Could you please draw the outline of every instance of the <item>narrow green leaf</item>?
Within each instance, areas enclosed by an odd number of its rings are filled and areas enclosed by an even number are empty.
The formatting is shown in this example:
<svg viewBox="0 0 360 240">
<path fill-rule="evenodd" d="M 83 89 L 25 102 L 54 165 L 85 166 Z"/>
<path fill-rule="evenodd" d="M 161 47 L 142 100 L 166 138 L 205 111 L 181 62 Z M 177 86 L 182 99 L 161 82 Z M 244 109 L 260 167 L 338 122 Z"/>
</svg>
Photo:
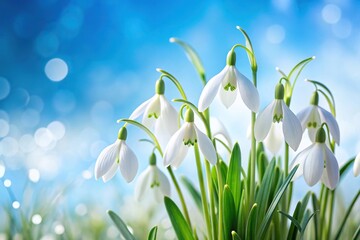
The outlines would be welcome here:
<svg viewBox="0 0 360 240">
<path fill-rule="evenodd" d="M 268 167 L 265 172 L 263 180 L 260 185 L 259 189 L 256 195 L 255 201 L 262 204 L 258 207 L 257 213 L 258 211 L 258 219 L 263 219 L 263 217 L 268 207 L 269 198 L 272 184 L 275 176 L 274 172 L 275 164 L 275 159 L 273 159 L 270 163 Z"/>
<path fill-rule="evenodd" d="M 319 210 L 316 211 L 312 213 L 312 214 L 308 216 L 304 216 L 303 223 L 302 221 L 301 227 L 302 229 L 301 234 L 302 237 L 305 232 L 307 226 L 312 217 L 316 215 L 315 214 L 319 213 Z"/>
<path fill-rule="evenodd" d="M 360 237 L 360 224 L 353 236 L 352 240 L 358 240 Z"/>
<path fill-rule="evenodd" d="M 226 179 L 226 184 L 228 184 L 231 190 L 232 196 L 233 194 L 236 210 L 235 208 L 236 212 L 238 212 L 240 201 L 241 187 L 240 189 L 241 181 L 241 154 L 240 147 L 238 143 L 235 143 L 235 144 L 231 153 L 229 166 Z"/>
<path fill-rule="evenodd" d="M 175 232 L 178 238 L 181 239 L 194 240 L 194 238 L 192 234 L 192 231 L 177 205 L 168 197 L 165 196 L 164 199 L 165 206 L 169 217 Z"/>
<path fill-rule="evenodd" d="M 127 226 L 118 215 L 114 212 L 110 210 L 106 211 L 122 235 L 125 239 L 126 240 L 135 240 L 135 238 L 130 232 L 127 227 Z"/>
<path fill-rule="evenodd" d="M 247 223 L 246 232 L 246 239 L 256 239 L 255 236 L 256 236 L 257 228 L 256 230 L 257 222 L 257 203 L 255 203 L 252 207 L 250 211 Z"/>
<path fill-rule="evenodd" d="M 223 225 L 225 238 L 226 240 L 230 240 L 232 238 L 231 233 L 232 231 L 236 229 L 237 224 L 236 221 L 237 221 L 236 210 L 233 195 L 229 186 L 225 184 L 223 194 Z"/>
<path fill-rule="evenodd" d="M 320 217 L 319 215 L 315 215 L 314 220 L 315 237 L 315 240 L 318 240 L 319 238 L 321 229 L 319 229 Z M 311 194 L 312 199 L 312 203 L 314 212 L 320 210 L 320 206 L 319 201 L 314 193 Z"/>
<path fill-rule="evenodd" d="M 296 224 L 292 222 L 289 229 L 287 239 L 289 240 L 296 239 L 297 234 L 300 229 Z M 301 201 L 300 200 L 297 204 L 293 214 L 293 218 L 298 219 L 299 219 L 299 215 L 303 205 Z"/>
<path fill-rule="evenodd" d="M 150 231 L 148 236 L 148 240 L 155 240 L 157 239 L 157 235 L 158 227 L 157 226 L 153 227 Z"/>
<path fill-rule="evenodd" d="M 355 160 L 355 157 L 352 158 L 345 163 L 340 169 L 340 181 L 344 176 Z"/>
<path fill-rule="evenodd" d="M 294 168 L 289 174 L 286 178 L 285 180 L 276 194 L 261 224 L 260 229 L 257 235 L 257 239 L 262 239 L 265 232 L 269 225 L 271 221 L 272 216 L 277 206 L 290 183 L 295 173 L 298 168 L 298 165 L 294 167 Z"/>
<path fill-rule="evenodd" d="M 247 48 L 251 51 L 252 55 L 247 52 L 248 58 L 252 68 L 256 71 L 257 69 L 257 65 L 254 52 L 251 41 L 248 35 L 245 30 L 240 27 L 241 26 L 236 26 L 236 27 L 243 35 L 245 39 L 245 44 L 246 48 Z"/>
<path fill-rule="evenodd" d="M 166 71 L 162 69 L 158 68 L 155 70 L 163 74 L 170 80 L 173 82 L 173 83 L 177 88 L 179 92 L 184 100 L 187 100 L 187 97 L 185 91 L 183 89 L 181 84 L 180 83 L 173 75 Z"/>
<path fill-rule="evenodd" d="M 190 180 L 185 176 L 182 176 L 181 179 L 186 188 L 189 192 L 193 199 L 200 212 L 202 212 L 203 211 L 201 199 L 201 196 L 199 192 L 194 186 Z"/>
<path fill-rule="evenodd" d="M 354 197 L 349 207 L 348 208 L 348 209 L 345 214 L 344 218 L 341 223 L 336 235 L 335 239 L 340 239 L 340 236 L 342 231 L 344 227 L 346 222 L 348 219 L 353 207 L 355 204 L 360 195 L 360 191 L 358 191 L 357 195 Z"/>
<path fill-rule="evenodd" d="M 292 216 L 280 210 L 278 210 L 278 214 L 279 213 L 287 217 L 296 227 L 301 233 L 302 229 L 302 228 L 299 222 Z"/>
<path fill-rule="evenodd" d="M 189 60 L 193 65 L 198 73 L 204 85 L 206 84 L 206 82 L 205 71 L 202 63 L 198 55 L 194 49 L 191 46 L 185 42 L 179 39 L 172 37 L 171 39 L 170 37 L 170 42 L 179 44 L 185 51 L 186 55 Z"/>
</svg>

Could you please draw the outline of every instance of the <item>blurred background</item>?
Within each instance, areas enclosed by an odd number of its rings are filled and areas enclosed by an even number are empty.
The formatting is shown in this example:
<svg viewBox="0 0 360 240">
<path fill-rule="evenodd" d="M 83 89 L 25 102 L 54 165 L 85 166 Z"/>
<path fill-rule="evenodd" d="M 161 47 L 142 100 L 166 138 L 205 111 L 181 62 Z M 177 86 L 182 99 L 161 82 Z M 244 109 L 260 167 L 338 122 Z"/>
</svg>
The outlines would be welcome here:
<svg viewBox="0 0 360 240">
<path fill-rule="evenodd" d="M 136 107 L 154 94 L 154 83 L 160 75 L 154 70 L 159 67 L 171 73 L 180 80 L 191 101 L 197 104 L 202 85 L 194 69 L 179 46 L 169 43 L 169 37 L 178 37 L 193 46 L 201 57 L 208 79 L 218 73 L 225 65 L 225 56 L 234 43 L 244 43 L 243 37 L 234 26 L 239 25 L 247 31 L 253 43 L 259 67 L 258 82 L 262 109 L 272 100 L 274 85 L 281 76 L 274 70 L 277 66 L 287 73 L 299 61 L 308 57 L 316 56 L 300 77 L 292 105 L 293 112 L 298 112 L 308 105 L 314 86 L 301 80 L 308 78 L 323 82 L 331 89 L 336 100 L 337 116 L 341 131 L 341 144 L 336 153 L 340 165 L 360 151 L 360 94 L 360 24 L 360 2 L 353 0 L 305 1 L 298 0 L 246 1 L 192 1 L 62 0 L 1 0 L 0 5 L 0 203 L 0 239 L 5 239 L 7 233 L 23 235 L 24 220 L 36 229 L 38 238 L 51 239 L 81 236 L 85 239 L 94 238 L 115 238 L 119 235 L 109 221 L 106 210 L 113 209 L 136 228 L 149 230 L 153 225 L 161 223 L 165 230 L 170 227 L 162 204 L 156 204 L 151 199 L 138 203 L 132 197 L 135 183 L 127 184 L 119 173 L 107 184 L 94 179 L 93 170 L 96 159 L 101 150 L 115 140 L 120 126 L 115 120 L 129 116 Z M 246 136 L 250 114 L 238 98 L 236 104 L 227 110 L 216 99 L 211 112 L 226 125 L 234 142 L 239 141 L 243 153 L 247 155 L 250 143 Z M 151 146 L 138 140 L 147 136 L 133 127 L 128 127 L 128 143 L 137 154 L 140 165 L 138 174 L 147 167 Z M 339 189 L 343 194 L 343 202 L 348 203 L 360 187 L 360 180 L 349 173 Z M 251 74 L 245 53 L 238 50 L 236 67 L 249 78 Z M 295 186 L 295 201 L 309 190 L 318 191 L 320 185 L 310 188 L 301 180 Z M 188 158 L 176 174 L 194 175 L 193 162 Z M 167 82 L 166 97 L 170 99 L 181 97 L 174 86 Z M 305 133 L 300 150 L 310 143 Z M 172 231 L 165 232 L 165 238 L 171 238 Z M 327 109 L 326 100 L 319 103 Z M 160 159 L 157 164 L 164 170 Z M 154 216 L 154 209 L 160 213 Z"/>
</svg>

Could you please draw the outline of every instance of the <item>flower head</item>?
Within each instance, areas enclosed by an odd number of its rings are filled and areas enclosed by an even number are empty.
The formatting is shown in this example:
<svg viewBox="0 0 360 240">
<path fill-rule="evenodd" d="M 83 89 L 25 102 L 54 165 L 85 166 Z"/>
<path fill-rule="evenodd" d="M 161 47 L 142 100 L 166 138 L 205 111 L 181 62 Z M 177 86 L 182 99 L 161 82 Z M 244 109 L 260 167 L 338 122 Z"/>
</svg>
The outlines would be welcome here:
<svg viewBox="0 0 360 240">
<path fill-rule="evenodd" d="M 141 200 L 144 196 L 147 190 L 152 190 L 156 200 L 159 202 L 163 200 L 163 195 L 170 196 L 170 184 L 168 179 L 164 173 L 160 171 L 160 170 L 156 165 L 156 157 L 154 153 L 150 156 L 150 164 L 145 170 L 145 171 L 140 174 L 138 178 L 135 190 L 135 196 L 137 200 Z"/>
<path fill-rule="evenodd" d="M 171 136 L 175 133 L 178 128 L 177 123 L 177 112 L 164 95 L 165 89 L 165 85 L 163 80 L 159 79 L 156 83 L 155 90 L 155 95 L 143 103 L 138 107 L 134 111 L 129 118 L 131 119 L 135 119 L 142 115 L 143 115 L 142 122 L 145 126 L 155 131 L 155 135 L 160 138 L 161 142 L 167 142 Z"/>
<path fill-rule="evenodd" d="M 112 144 L 106 147 L 100 154 L 96 162 L 94 171 L 96 180 L 102 178 L 104 182 L 109 181 L 115 174 L 119 166 L 120 172 L 127 182 L 131 182 L 134 178 L 137 172 L 138 166 L 138 161 L 133 151 L 126 145 L 127 132 L 126 128 L 122 127 L 119 132 L 117 140 Z"/>
<path fill-rule="evenodd" d="M 306 182 L 309 186 L 313 186 L 321 179 L 324 184 L 331 190 L 335 189 L 339 181 L 339 168 L 338 163 L 332 151 L 325 145 L 326 135 L 324 130 L 321 126 L 317 131 L 315 142 L 296 156 L 291 164 L 290 169 L 292 169 L 299 164 L 299 168 L 295 174 L 293 180 L 302 175 L 303 175 Z"/>
<path fill-rule="evenodd" d="M 272 124 L 277 124 L 282 122 L 282 127 L 283 133 L 285 140 L 289 145 L 292 149 L 296 151 L 301 141 L 302 135 L 302 128 L 300 123 L 298 119 L 295 114 L 291 111 L 285 103 L 283 99 L 284 95 L 284 86 L 280 83 L 276 86 L 275 95 L 275 100 L 271 103 L 259 114 L 255 123 L 255 138 L 259 141 L 263 141 L 268 135 L 271 128 Z"/>
<path fill-rule="evenodd" d="M 359 176 L 360 174 L 360 152 L 356 157 L 354 161 L 353 172 L 355 177 Z"/>
<path fill-rule="evenodd" d="M 315 91 L 310 102 L 310 106 L 304 109 L 297 114 L 297 116 L 301 123 L 303 131 L 308 128 L 308 134 L 311 141 L 315 143 L 315 138 L 316 132 L 319 128 L 322 123 L 326 123 L 333 138 L 338 145 L 340 142 L 340 132 L 338 124 L 336 120 L 332 114 L 319 106 L 318 105 L 319 97 L 317 91 Z"/>
<path fill-rule="evenodd" d="M 228 54 L 227 60 L 227 64 L 221 72 L 210 79 L 204 88 L 200 96 L 198 104 L 198 108 L 201 112 L 207 109 L 214 99 L 217 93 L 218 93 L 222 102 L 224 106 L 229 107 L 233 104 L 236 98 L 238 93 L 239 93 L 246 106 L 253 112 L 257 112 L 259 107 L 259 96 L 258 92 L 256 88 L 251 81 L 238 71 L 235 66 L 236 58 L 235 52 L 232 49 Z"/>
<path fill-rule="evenodd" d="M 167 166 L 171 165 L 176 168 L 181 164 L 187 153 L 189 147 L 198 144 L 200 150 L 208 161 L 212 164 L 215 165 L 217 161 L 217 157 L 216 152 L 212 143 L 210 139 L 202 132 L 197 127 L 194 122 L 194 114 L 192 110 L 188 109 L 185 115 L 185 122 L 182 126 L 171 138 L 166 148 L 164 155 L 164 165 Z"/>
</svg>

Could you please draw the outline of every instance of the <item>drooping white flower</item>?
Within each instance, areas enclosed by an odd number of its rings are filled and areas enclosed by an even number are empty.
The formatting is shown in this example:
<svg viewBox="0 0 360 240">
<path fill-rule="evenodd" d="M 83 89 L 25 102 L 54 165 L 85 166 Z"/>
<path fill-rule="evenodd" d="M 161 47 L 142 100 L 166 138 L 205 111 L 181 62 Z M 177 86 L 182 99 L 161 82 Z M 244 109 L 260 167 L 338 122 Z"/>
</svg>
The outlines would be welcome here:
<svg viewBox="0 0 360 240">
<path fill-rule="evenodd" d="M 210 105 L 218 93 L 224 106 L 228 108 L 233 104 L 238 94 L 239 94 L 246 106 L 253 112 L 257 112 L 259 107 L 259 95 L 257 89 L 249 79 L 239 72 L 235 66 L 236 58 L 235 52 L 232 50 L 230 50 L 227 57 L 227 64 L 221 72 L 210 79 L 204 88 L 200 96 L 198 104 L 198 108 L 201 112 L 206 110 Z"/>
<path fill-rule="evenodd" d="M 166 148 L 164 155 L 164 165 L 167 166 L 171 165 L 176 169 L 181 164 L 187 153 L 189 147 L 198 144 L 200 150 L 205 157 L 211 164 L 215 165 L 217 161 L 217 157 L 216 152 L 212 143 L 210 139 L 202 132 L 197 127 L 194 122 L 194 114 L 192 110 L 188 109 L 185 115 L 185 122 L 182 126 L 171 138 Z"/>
<path fill-rule="evenodd" d="M 109 181 L 115 174 L 118 168 L 119 168 L 122 175 L 127 182 L 131 182 L 134 178 L 137 172 L 138 168 L 138 161 L 133 151 L 126 145 L 127 132 L 126 128 L 122 127 L 119 132 L 117 140 L 112 144 L 108 146 L 102 151 L 97 159 L 95 166 L 94 172 L 96 180 L 102 178 L 104 182 Z"/>
<path fill-rule="evenodd" d="M 315 91 L 312 97 L 310 102 L 310 106 L 304 109 L 297 114 L 297 116 L 301 123 L 303 131 L 308 128 L 308 134 L 311 141 L 314 142 L 316 133 L 322 123 L 326 123 L 333 138 L 338 145 L 340 142 L 340 132 L 338 124 L 336 120 L 332 114 L 319 106 L 318 105 L 319 97 L 317 91 Z"/>
<path fill-rule="evenodd" d="M 133 120 L 143 115 L 142 122 L 144 125 L 150 129 L 154 129 L 155 134 L 159 139 L 162 143 L 166 143 L 170 138 L 174 134 L 178 128 L 177 121 L 177 112 L 164 95 L 165 89 L 165 85 L 163 80 L 159 79 L 156 83 L 155 90 L 156 92 L 154 96 L 143 103 L 138 107 L 134 111 L 129 118 Z"/>
<path fill-rule="evenodd" d="M 315 142 L 296 156 L 291 164 L 290 169 L 291 170 L 297 165 L 299 164 L 299 167 L 293 178 L 293 181 L 300 176 L 303 175 L 306 183 L 310 186 L 314 185 L 321 179 L 325 186 L 332 190 L 336 187 L 339 181 L 339 168 L 338 163 L 332 151 L 325 145 L 326 135 L 324 130 L 321 126 L 317 132 Z"/>
<path fill-rule="evenodd" d="M 263 141 L 264 145 L 271 153 L 275 155 L 280 149 L 284 141 L 284 138 L 282 134 L 282 122 L 277 123 L 277 122 L 271 124 L 271 126 L 269 132 L 265 139 Z"/>
<path fill-rule="evenodd" d="M 156 157 L 154 153 L 150 156 L 150 165 L 139 175 L 135 189 L 135 196 L 138 201 L 142 199 L 147 191 L 150 190 L 153 192 L 155 199 L 159 202 L 163 201 L 163 196 L 170 196 L 170 183 L 168 179 L 164 173 L 156 166 Z"/>
<path fill-rule="evenodd" d="M 302 135 L 302 128 L 300 123 L 298 119 L 294 113 L 288 108 L 283 99 L 284 95 L 284 87 L 280 82 L 276 87 L 275 94 L 275 98 L 258 116 L 256 120 L 254 129 L 255 133 L 255 137 L 257 141 L 263 141 L 268 135 L 270 130 L 273 123 L 277 123 L 282 122 L 282 127 L 283 133 L 285 140 L 289 145 L 292 149 L 296 151 L 301 141 Z"/>
<path fill-rule="evenodd" d="M 356 157 L 354 161 L 353 170 L 354 176 L 356 177 L 360 175 L 360 152 Z"/>
</svg>

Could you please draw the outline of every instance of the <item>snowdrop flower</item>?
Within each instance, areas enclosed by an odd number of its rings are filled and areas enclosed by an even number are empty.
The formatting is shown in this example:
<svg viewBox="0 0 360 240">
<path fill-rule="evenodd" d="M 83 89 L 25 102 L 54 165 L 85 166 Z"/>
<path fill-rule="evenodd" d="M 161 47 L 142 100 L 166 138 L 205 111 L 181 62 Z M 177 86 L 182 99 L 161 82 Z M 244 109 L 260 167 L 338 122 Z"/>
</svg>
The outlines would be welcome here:
<svg viewBox="0 0 360 240">
<path fill-rule="evenodd" d="M 303 131 L 303 133 L 307 127 L 308 131 L 308 134 L 311 141 L 314 142 L 315 140 L 315 135 L 317 130 L 322 123 L 326 123 L 333 138 L 338 145 L 340 142 L 340 132 L 338 124 L 336 120 L 332 114 L 324 109 L 318 106 L 319 98 L 318 92 L 315 90 L 311 99 L 310 103 L 311 105 L 298 113 L 297 116 L 301 123 Z"/>
<path fill-rule="evenodd" d="M 142 122 L 145 126 L 151 129 L 155 128 L 154 129 L 155 134 L 159 139 L 162 143 L 166 143 L 170 138 L 174 134 L 178 128 L 177 121 L 177 112 L 175 109 L 165 97 L 164 95 L 165 89 L 165 85 L 164 81 L 160 78 L 156 83 L 155 88 L 155 95 L 143 103 L 138 107 L 134 111 L 129 118 L 131 119 L 135 119 L 142 115 L 143 115 Z"/>
<path fill-rule="evenodd" d="M 269 132 L 265 139 L 263 141 L 264 144 L 267 149 L 274 155 L 278 153 L 283 143 L 284 139 L 284 138 L 282 134 L 282 122 L 276 123 L 273 122 L 271 125 Z"/>
<path fill-rule="evenodd" d="M 321 126 L 317 131 L 315 141 L 312 145 L 305 149 L 296 156 L 291 164 L 290 169 L 292 169 L 299 164 L 299 167 L 293 178 L 293 181 L 300 176 L 303 175 L 306 183 L 310 186 L 314 185 L 321 179 L 325 186 L 332 190 L 336 187 L 339 181 L 339 168 L 337 160 L 332 152 L 325 143 L 326 139 L 326 135 L 324 130 Z"/>
<path fill-rule="evenodd" d="M 182 126 L 171 138 L 166 148 L 164 155 L 164 165 L 167 166 L 171 165 L 176 169 L 181 164 L 187 153 L 189 147 L 198 144 L 200 150 L 208 161 L 212 164 L 215 165 L 217 161 L 217 155 L 211 140 L 202 132 L 198 128 L 194 123 L 194 114 L 192 110 L 188 109 L 185 115 L 185 122 Z"/>
<path fill-rule="evenodd" d="M 277 124 L 282 122 L 282 129 L 285 140 L 289 145 L 292 149 L 296 151 L 301 141 L 302 135 L 302 128 L 300 123 L 298 119 L 294 113 L 288 108 L 283 99 L 284 97 L 284 86 L 280 83 L 276 85 L 275 94 L 275 100 L 271 103 L 259 114 L 255 123 L 255 138 L 259 141 L 263 141 L 269 134 L 272 124 Z"/>
<path fill-rule="evenodd" d="M 238 94 L 239 93 L 246 106 L 253 112 L 257 112 L 259 107 L 259 96 L 258 92 L 256 88 L 250 80 L 239 72 L 235 66 L 236 60 L 236 56 L 234 51 L 230 50 L 227 57 L 227 64 L 223 70 L 208 81 L 201 94 L 198 104 L 198 108 L 201 112 L 207 109 L 214 99 L 217 93 L 220 95 L 220 98 L 224 106 L 228 108 L 233 104 Z"/>
<path fill-rule="evenodd" d="M 359 176 L 360 174 L 360 152 L 356 157 L 354 161 L 353 172 L 355 177 Z"/>
<path fill-rule="evenodd" d="M 126 128 L 122 127 L 119 131 L 118 138 L 114 143 L 108 146 L 102 151 L 97 159 L 95 166 L 95 176 L 96 180 L 102 178 L 104 182 L 109 181 L 115 174 L 119 166 L 120 172 L 127 182 L 131 182 L 134 178 L 137 172 L 138 168 L 138 161 L 133 151 L 126 145 L 127 132 Z"/>
<path fill-rule="evenodd" d="M 152 190 L 156 200 L 160 203 L 163 199 L 163 195 L 170 196 L 170 184 L 168 179 L 164 173 L 160 171 L 160 170 L 156 165 L 156 156 L 153 152 L 149 160 L 150 164 L 145 170 L 145 171 L 140 174 L 138 178 L 135 190 L 135 196 L 138 201 L 143 198 L 147 190 Z"/>
</svg>

